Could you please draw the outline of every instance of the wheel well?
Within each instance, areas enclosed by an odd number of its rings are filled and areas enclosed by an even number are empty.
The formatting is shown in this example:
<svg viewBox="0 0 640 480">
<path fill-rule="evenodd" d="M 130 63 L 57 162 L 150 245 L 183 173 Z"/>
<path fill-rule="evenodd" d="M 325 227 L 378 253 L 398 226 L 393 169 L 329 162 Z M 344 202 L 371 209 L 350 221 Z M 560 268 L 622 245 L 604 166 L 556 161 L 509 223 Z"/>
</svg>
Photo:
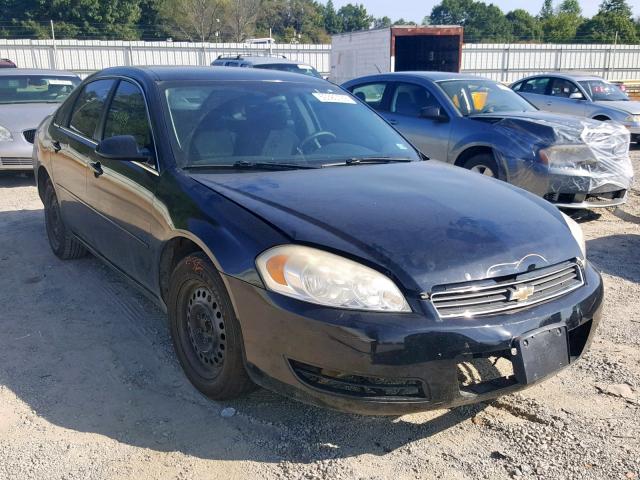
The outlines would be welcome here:
<svg viewBox="0 0 640 480">
<path fill-rule="evenodd" d="M 611 119 L 603 115 L 599 115 L 592 118 L 595 120 L 602 121 L 608 121 Z"/>
<path fill-rule="evenodd" d="M 45 167 L 40 166 L 37 173 L 37 186 L 38 192 L 40 199 L 44 201 L 44 195 L 45 191 L 44 191 L 46 183 L 50 178 L 50 177 Z"/>
<path fill-rule="evenodd" d="M 204 251 L 194 242 L 184 237 L 177 237 L 168 241 L 164 247 L 160 258 L 159 275 L 160 290 L 163 299 L 166 300 L 168 295 L 170 276 L 175 267 L 180 261 L 191 253 Z"/>
<path fill-rule="evenodd" d="M 489 154 L 495 157 L 493 154 L 493 150 L 489 147 L 485 146 L 475 146 L 469 148 L 461 153 L 455 161 L 454 165 L 462 167 L 466 161 L 473 157 L 477 155 L 484 154 Z"/>
</svg>

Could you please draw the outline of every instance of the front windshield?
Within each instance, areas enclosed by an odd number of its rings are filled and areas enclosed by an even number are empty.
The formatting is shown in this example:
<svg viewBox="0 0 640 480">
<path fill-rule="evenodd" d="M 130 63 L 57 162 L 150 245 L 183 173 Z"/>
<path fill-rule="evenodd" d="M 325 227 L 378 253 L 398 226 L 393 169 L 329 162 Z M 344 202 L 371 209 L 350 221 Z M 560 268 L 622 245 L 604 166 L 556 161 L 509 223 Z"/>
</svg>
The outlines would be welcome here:
<svg viewBox="0 0 640 480">
<path fill-rule="evenodd" d="M 297 83 L 237 81 L 233 82 L 181 83 L 168 86 L 164 89 L 169 123 L 174 135 L 173 144 L 178 163 L 184 167 L 228 167 L 242 162 L 287 164 L 301 168 L 326 166 L 335 163 L 366 159 L 419 160 L 419 155 L 402 137 L 371 110 L 337 87 L 313 86 Z"/>
<path fill-rule="evenodd" d="M 254 68 L 274 70 L 284 71 L 289 72 L 302 74 L 315 77 L 317 78 L 321 78 L 321 75 L 312 67 L 308 65 L 300 64 L 295 64 L 283 63 L 281 64 L 271 63 L 269 64 L 256 65 Z"/>
<path fill-rule="evenodd" d="M 0 78 L 0 104 L 29 103 L 61 103 L 81 81 L 73 77 L 37 75 L 2 75 Z"/>
<path fill-rule="evenodd" d="M 468 116 L 476 114 L 504 112 L 528 112 L 537 110 L 531 104 L 507 87 L 498 83 L 488 80 L 473 80 L 450 80 L 437 82 L 438 86 L 445 92 L 459 112 L 464 116 Z"/>
<path fill-rule="evenodd" d="M 625 93 L 621 91 L 619 87 L 613 84 L 598 80 L 590 80 L 586 81 L 579 81 L 580 85 L 585 89 L 593 101 L 627 101 L 629 100 Z"/>
</svg>

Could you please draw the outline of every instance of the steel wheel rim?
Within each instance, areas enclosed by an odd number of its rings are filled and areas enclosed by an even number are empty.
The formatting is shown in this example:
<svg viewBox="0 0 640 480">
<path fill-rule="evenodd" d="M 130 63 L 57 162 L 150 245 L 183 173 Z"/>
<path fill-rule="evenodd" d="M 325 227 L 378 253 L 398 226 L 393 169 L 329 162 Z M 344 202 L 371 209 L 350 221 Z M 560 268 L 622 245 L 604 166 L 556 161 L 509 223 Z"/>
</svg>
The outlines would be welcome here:
<svg viewBox="0 0 640 480">
<path fill-rule="evenodd" d="M 187 300 L 184 307 L 183 342 L 189 361 L 201 377 L 214 380 L 220 373 L 223 367 L 226 354 L 226 329 L 225 320 L 221 310 L 219 301 L 209 287 L 202 284 L 192 285 L 188 292 Z"/>
<path fill-rule="evenodd" d="M 493 170 L 489 167 L 485 165 L 479 164 L 479 165 L 472 166 L 471 171 L 487 176 L 491 177 L 495 177 Z"/>
<path fill-rule="evenodd" d="M 54 248 L 56 249 L 61 245 L 62 223 L 59 206 L 56 198 L 53 194 L 50 198 L 48 207 L 45 212 L 47 231 Z"/>
</svg>

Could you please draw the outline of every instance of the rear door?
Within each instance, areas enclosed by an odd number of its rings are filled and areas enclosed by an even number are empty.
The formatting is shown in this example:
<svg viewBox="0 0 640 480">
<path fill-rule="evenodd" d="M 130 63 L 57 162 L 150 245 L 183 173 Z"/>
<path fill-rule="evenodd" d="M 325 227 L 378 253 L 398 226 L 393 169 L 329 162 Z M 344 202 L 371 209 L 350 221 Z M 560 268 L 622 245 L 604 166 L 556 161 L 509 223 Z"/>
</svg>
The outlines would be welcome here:
<svg viewBox="0 0 640 480">
<path fill-rule="evenodd" d="M 63 110 L 57 114 L 50 128 L 52 147 L 51 159 L 54 179 L 63 217 L 66 223 L 74 233 L 84 240 L 88 242 L 92 226 L 90 222 L 91 216 L 87 201 L 86 179 L 92 155 L 97 144 L 97 131 L 104 108 L 115 82 L 111 80 L 97 80 L 86 84 L 76 97 L 69 112 Z"/>
<path fill-rule="evenodd" d="M 389 110 L 386 114 L 390 122 L 422 152 L 430 158 L 444 161 L 448 160 L 449 142 L 451 130 L 451 121 L 441 121 L 423 118 L 420 113 L 424 107 L 439 107 L 442 112 L 447 112 L 429 89 L 420 84 L 407 82 L 398 82 L 393 85 L 393 90 L 390 96 Z"/>
<path fill-rule="evenodd" d="M 87 178 L 87 197 L 96 218 L 92 235 L 92 243 L 111 263 L 148 288 L 154 289 L 151 260 L 151 220 L 154 210 L 154 197 L 159 175 L 153 139 L 145 96 L 141 87 L 133 81 L 121 78 L 116 86 L 100 127 L 100 139 L 123 135 L 131 135 L 137 140 L 138 150 L 147 152 L 153 160 L 148 163 L 133 161 L 104 159 L 93 151 L 93 161 L 100 165 Z"/>
<path fill-rule="evenodd" d="M 549 110 L 547 103 L 549 100 L 547 95 L 548 89 L 550 86 L 550 77 L 536 77 L 524 81 L 514 86 L 514 90 L 538 108 L 542 110 Z"/>
</svg>

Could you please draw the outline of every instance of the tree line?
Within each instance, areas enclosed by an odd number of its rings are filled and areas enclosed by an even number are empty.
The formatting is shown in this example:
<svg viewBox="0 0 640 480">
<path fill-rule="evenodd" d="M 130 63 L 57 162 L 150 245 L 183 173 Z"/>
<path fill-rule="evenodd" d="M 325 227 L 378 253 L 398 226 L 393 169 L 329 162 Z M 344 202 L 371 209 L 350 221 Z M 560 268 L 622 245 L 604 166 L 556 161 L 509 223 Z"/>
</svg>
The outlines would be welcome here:
<svg viewBox="0 0 640 480">
<path fill-rule="evenodd" d="M 266 37 L 270 35 L 281 43 L 329 43 L 331 34 L 416 23 L 403 19 L 377 18 L 370 15 L 362 4 L 350 3 L 337 9 L 331 0 L 325 4 L 314 0 L 0 0 L 0 38 L 52 38 L 51 21 L 56 38 L 146 40 L 164 40 L 205 42 L 242 41 L 250 37 Z M 474 0 L 443 0 L 422 20 L 421 25 L 463 25 L 466 42 L 547 42 L 562 43 L 585 42 L 610 43 L 640 43 L 640 18 L 634 20 L 632 10 L 626 0 L 603 0 L 597 13 L 591 18 L 584 17 L 578 0 L 562 0 L 554 5 L 553 0 L 544 0 L 539 14 L 533 15 L 520 8 L 505 13 L 497 6 Z"/>
</svg>

